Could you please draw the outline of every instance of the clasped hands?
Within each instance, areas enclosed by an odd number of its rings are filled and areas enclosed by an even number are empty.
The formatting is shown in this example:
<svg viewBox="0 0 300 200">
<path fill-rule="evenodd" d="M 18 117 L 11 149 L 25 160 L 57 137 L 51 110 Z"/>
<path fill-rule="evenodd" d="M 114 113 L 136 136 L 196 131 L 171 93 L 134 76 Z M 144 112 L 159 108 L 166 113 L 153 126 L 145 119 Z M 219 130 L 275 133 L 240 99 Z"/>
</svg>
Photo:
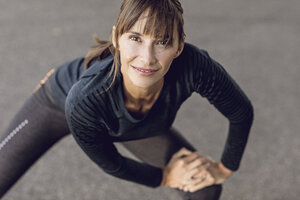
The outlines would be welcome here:
<svg viewBox="0 0 300 200">
<path fill-rule="evenodd" d="M 217 162 L 213 161 L 210 157 L 202 155 L 198 152 L 192 152 L 186 149 L 187 148 L 183 148 L 173 155 L 171 159 L 167 165 L 163 170 L 163 177 L 162 181 L 161 186 L 163 186 L 180 189 L 186 192 L 193 192 L 215 184 L 220 184 L 224 183 L 227 178 L 232 175 L 232 171 L 226 168 L 221 162 Z"/>
</svg>

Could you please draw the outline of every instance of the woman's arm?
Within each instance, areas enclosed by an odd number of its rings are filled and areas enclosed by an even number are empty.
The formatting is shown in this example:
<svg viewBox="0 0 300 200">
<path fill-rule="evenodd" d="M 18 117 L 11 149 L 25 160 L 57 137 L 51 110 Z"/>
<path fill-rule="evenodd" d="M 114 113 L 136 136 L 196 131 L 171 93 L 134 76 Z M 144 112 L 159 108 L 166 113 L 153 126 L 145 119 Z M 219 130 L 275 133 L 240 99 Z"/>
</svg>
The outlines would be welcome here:
<svg viewBox="0 0 300 200">
<path fill-rule="evenodd" d="M 248 98 L 240 88 L 220 64 L 210 58 L 207 52 L 199 49 L 193 45 L 185 43 L 185 48 L 182 54 L 175 63 L 180 67 L 180 80 L 185 80 L 180 83 L 185 84 L 182 88 L 187 88 L 186 91 L 191 92 L 195 91 L 207 99 L 220 112 L 229 120 L 229 131 L 226 143 L 221 160 L 217 163 L 207 156 L 202 155 L 200 159 L 206 161 L 203 163 L 209 163 L 209 167 L 198 166 L 187 170 L 187 164 L 180 158 L 176 159 L 176 162 L 170 162 L 168 168 L 164 170 L 164 177 L 162 185 L 169 185 L 167 180 L 178 180 L 176 187 L 185 191 L 193 192 L 208 186 L 215 184 L 221 184 L 232 175 L 233 171 L 238 170 L 247 141 L 250 129 L 253 119 L 253 108 Z M 185 171 L 186 182 L 181 182 L 178 178 L 178 173 L 171 173 L 177 169 Z M 185 163 L 181 166 L 182 162 Z"/>
<path fill-rule="evenodd" d="M 190 71 L 192 79 L 190 82 L 192 89 L 204 97 L 207 98 L 210 103 L 229 120 L 229 131 L 226 143 L 221 160 L 222 164 L 229 170 L 234 171 L 238 169 L 247 141 L 253 119 L 253 108 L 250 101 L 242 90 L 221 65 L 212 59 L 206 52 L 188 44 L 188 53 L 185 55 L 189 62 L 188 64 L 192 66 Z"/>
<path fill-rule="evenodd" d="M 76 141 L 85 153 L 104 171 L 109 174 L 119 178 L 145 185 L 152 187 L 156 187 L 160 185 L 162 177 L 162 170 L 159 168 L 124 157 L 120 155 L 110 138 L 109 138 L 106 127 L 99 121 L 97 115 L 92 110 L 93 106 L 89 102 L 88 97 L 81 101 L 79 95 L 80 88 L 76 86 L 71 89 L 68 95 L 66 102 L 65 111 L 70 130 Z"/>
</svg>

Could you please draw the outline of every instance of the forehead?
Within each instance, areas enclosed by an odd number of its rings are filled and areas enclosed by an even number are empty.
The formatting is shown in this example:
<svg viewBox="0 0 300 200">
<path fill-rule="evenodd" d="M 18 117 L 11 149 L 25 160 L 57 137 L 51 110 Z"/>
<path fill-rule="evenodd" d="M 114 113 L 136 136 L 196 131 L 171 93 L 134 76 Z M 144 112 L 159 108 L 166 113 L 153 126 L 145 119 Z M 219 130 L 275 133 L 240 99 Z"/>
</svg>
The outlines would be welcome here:
<svg viewBox="0 0 300 200">
<path fill-rule="evenodd" d="M 141 16 L 134 24 L 130 29 L 129 31 L 133 31 L 143 34 L 148 35 L 152 35 L 152 34 L 148 32 L 150 31 L 146 31 L 147 29 L 146 25 L 147 27 L 148 16 L 144 14 L 144 15 Z"/>
<path fill-rule="evenodd" d="M 143 12 L 131 28 L 130 30 L 134 30 L 139 32 L 141 33 L 145 33 L 145 31 L 149 25 L 150 18 L 149 13 L 149 9 L 147 9 L 147 10 Z M 154 20 L 150 20 L 152 21 L 152 25 L 153 27 L 155 22 Z"/>
<path fill-rule="evenodd" d="M 148 16 L 145 14 L 143 14 L 134 24 L 131 28 L 130 31 L 134 30 L 135 31 L 140 33 L 144 33 L 145 35 L 145 30 L 147 29 L 146 24 L 147 26 Z"/>
<path fill-rule="evenodd" d="M 145 35 L 149 35 L 154 38 L 170 38 L 168 39 L 175 38 L 177 35 L 177 31 L 176 27 L 177 27 L 173 20 L 165 20 L 159 19 L 159 16 L 154 14 L 154 15 L 149 13 L 149 10 L 144 11 L 142 14 L 128 31 L 134 31 Z"/>
</svg>

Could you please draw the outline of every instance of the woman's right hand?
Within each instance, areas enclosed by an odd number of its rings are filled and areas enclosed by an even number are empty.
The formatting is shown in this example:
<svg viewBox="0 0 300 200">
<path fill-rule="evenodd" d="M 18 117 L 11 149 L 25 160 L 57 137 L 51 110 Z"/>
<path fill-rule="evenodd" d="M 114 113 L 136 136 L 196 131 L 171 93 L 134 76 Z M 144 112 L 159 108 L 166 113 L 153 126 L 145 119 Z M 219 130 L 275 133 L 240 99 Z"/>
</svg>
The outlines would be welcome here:
<svg viewBox="0 0 300 200">
<path fill-rule="evenodd" d="M 190 182 L 193 178 L 191 177 L 196 176 L 200 177 L 199 176 L 199 174 L 203 173 L 203 179 L 210 163 L 207 161 L 206 157 L 197 152 L 192 152 L 186 149 L 187 148 L 183 148 L 173 155 L 171 159 L 167 165 L 163 170 L 163 179 L 161 185 L 161 186 L 165 186 L 173 188 L 177 188 L 183 190 L 186 185 L 190 184 Z"/>
</svg>

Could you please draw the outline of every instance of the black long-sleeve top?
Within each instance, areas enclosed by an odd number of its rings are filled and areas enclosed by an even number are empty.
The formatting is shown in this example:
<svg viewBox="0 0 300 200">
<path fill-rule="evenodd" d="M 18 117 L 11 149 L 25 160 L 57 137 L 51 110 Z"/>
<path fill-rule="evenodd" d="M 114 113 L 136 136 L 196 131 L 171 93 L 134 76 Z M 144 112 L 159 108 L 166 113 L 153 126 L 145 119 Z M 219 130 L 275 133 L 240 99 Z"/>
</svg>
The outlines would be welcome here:
<svg viewBox="0 0 300 200">
<path fill-rule="evenodd" d="M 174 121 L 177 112 L 183 102 L 195 92 L 208 99 L 229 121 L 229 131 L 225 147 L 220 161 L 228 168 L 234 171 L 238 169 L 247 141 L 248 136 L 253 119 L 253 109 L 249 100 L 240 88 L 219 63 L 210 58 L 207 52 L 185 42 L 184 50 L 181 55 L 173 61 L 169 70 L 165 76 L 163 88 L 158 98 L 152 107 L 142 119 L 135 119 L 126 109 L 123 97 L 122 74 L 118 75 L 114 84 L 110 88 L 111 78 L 109 74 L 113 60 L 112 55 L 100 61 L 94 61 L 87 70 L 83 70 L 83 58 L 79 58 L 58 68 L 50 80 L 54 98 L 61 108 L 65 110 L 66 118 L 71 132 L 77 142 L 86 154 L 104 171 L 114 176 L 127 180 L 153 187 L 158 187 L 162 179 L 162 169 L 124 157 L 117 150 L 113 143 L 120 141 L 127 141 L 150 137 L 166 133 Z"/>
</svg>

